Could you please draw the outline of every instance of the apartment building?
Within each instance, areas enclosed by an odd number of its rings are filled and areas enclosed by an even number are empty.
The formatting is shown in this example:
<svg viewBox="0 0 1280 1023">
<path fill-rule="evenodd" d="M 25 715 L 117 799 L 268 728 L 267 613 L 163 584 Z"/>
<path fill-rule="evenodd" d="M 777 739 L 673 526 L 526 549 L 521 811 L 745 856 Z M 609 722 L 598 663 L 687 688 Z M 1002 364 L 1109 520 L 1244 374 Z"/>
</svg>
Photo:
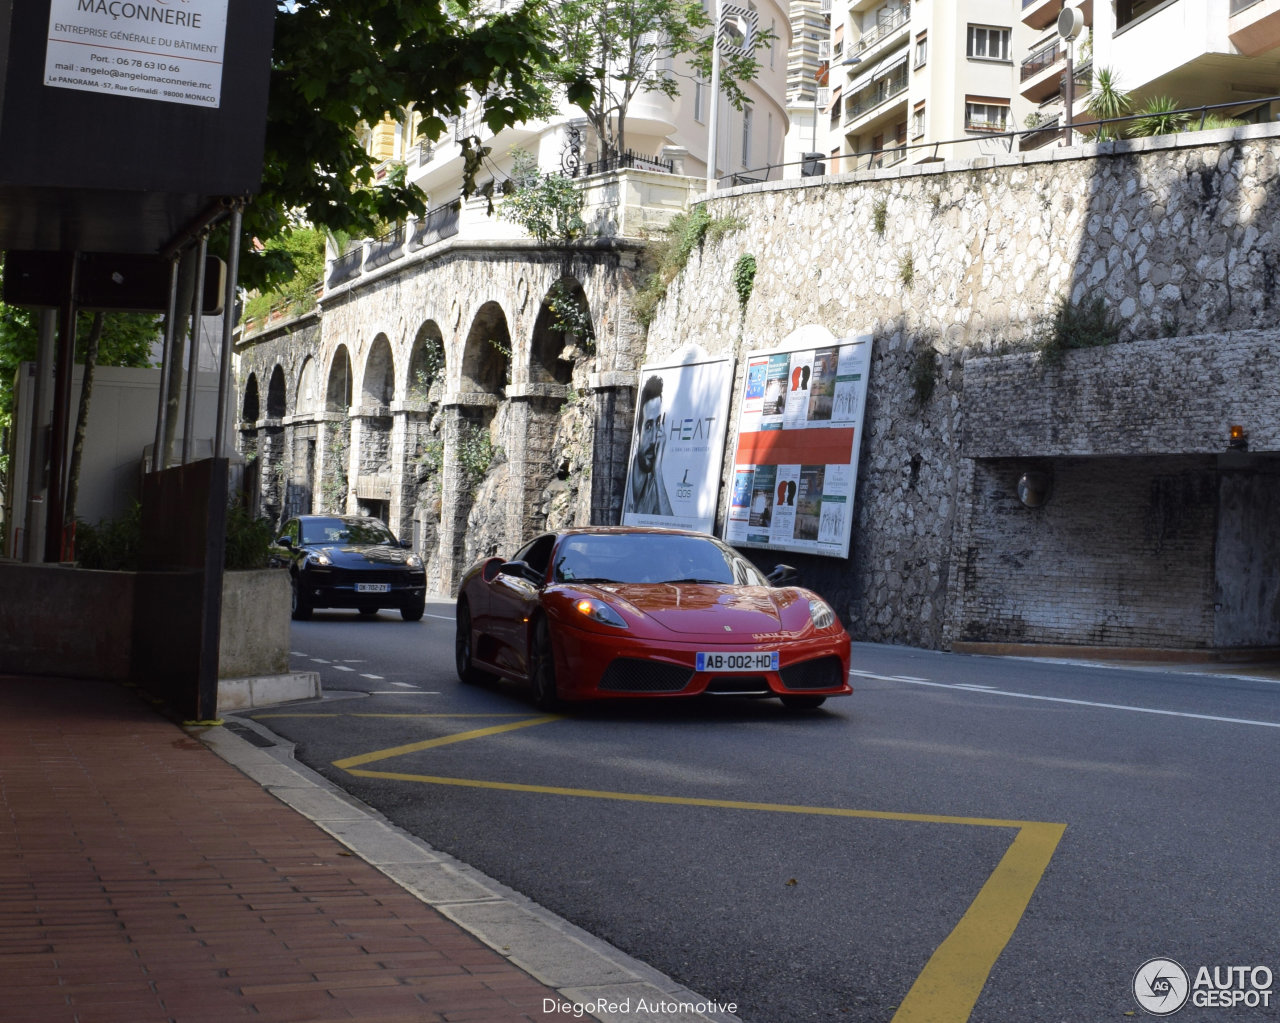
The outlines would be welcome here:
<svg viewBox="0 0 1280 1023">
<path fill-rule="evenodd" d="M 1129 94 L 1135 110 L 1154 97 L 1169 97 L 1182 107 L 1225 105 L 1220 114 L 1247 121 L 1270 120 L 1280 108 L 1268 100 L 1280 93 L 1280 0 L 851 0 L 832 18 L 832 92 L 816 134 L 827 139 L 819 148 L 831 155 L 829 170 L 850 170 L 952 157 L 969 157 L 997 149 L 1028 149 L 1063 143 L 1068 61 L 1072 69 L 1073 122 L 1085 121 L 1095 68 L 1109 69 L 1114 86 Z M 1059 20 L 1065 7 L 1077 10 L 1082 29 L 1073 41 L 1063 37 Z M 1001 134 L 1039 128 L 1013 141 Z"/>
<path fill-rule="evenodd" d="M 790 125 L 785 151 L 786 177 L 800 176 L 805 154 L 826 151 L 818 146 L 819 138 L 825 138 L 825 126 L 819 129 L 819 118 L 825 119 L 829 97 L 832 0 L 792 0 L 790 7 L 792 40 L 788 55 L 787 88 L 786 99 Z"/>
<path fill-rule="evenodd" d="M 625 133 L 627 153 L 606 160 L 600 145 L 581 110 L 565 102 L 545 121 L 525 123 L 494 133 L 480 120 L 481 105 L 478 99 L 465 114 L 452 120 L 448 134 L 434 142 L 417 143 L 411 116 L 373 128 L 369 150 L 379 157 L 406 163 L 408 180 L 425 190 L 434 204 L 456 201 L 463 168 L 460 138 L 477 135 L 491 151 L 478 182 L 490 176 L 500 181 L 511 169 L 513 148 L 534 154 L 544 172 L 557 170 L 576 176 L 634 167 L 666 170 L 690 176 L 707 177 L 710 151 L 711 91 L 709 82 L 696 76 L 688 66 L 669 63 L 663 73 L 679 79 L 680 93 L 673 99 L 658 91 L 638 93 L 629 104 Z M 749 10 L 760 30 L 773 32 L 774 45 L 757 53 L 761 66 L 757 79 L 743 85 L 750 100 L 744 110 L 734 110 L 722 96 L 719 101 L 714 176 L 728 183 L 738 176 L 780 177 L 787 129 L 788 53 L 792 39 L 790 11 L 783 0 L 748 0 L 735 6 Z M 826 40 L 812 39 L 814 52 Z"/>
<path fill-rule="evenodd" d="M 843 9 L 832 33 L 833 75 L 827 125 L 831 170 L 848 170 L 979 154 L 992 145 L 1008 147 L 1007 139 L 993 138 L 1018 126 L 1031 108 L 1017 88 L 1017 55 L 1028 49 L 1033 31 L 1019 19 L 1015 0 L 854 0 Z M 953 140 L 966 140 L 961 144 L 942 145 Z"/>
</svg>

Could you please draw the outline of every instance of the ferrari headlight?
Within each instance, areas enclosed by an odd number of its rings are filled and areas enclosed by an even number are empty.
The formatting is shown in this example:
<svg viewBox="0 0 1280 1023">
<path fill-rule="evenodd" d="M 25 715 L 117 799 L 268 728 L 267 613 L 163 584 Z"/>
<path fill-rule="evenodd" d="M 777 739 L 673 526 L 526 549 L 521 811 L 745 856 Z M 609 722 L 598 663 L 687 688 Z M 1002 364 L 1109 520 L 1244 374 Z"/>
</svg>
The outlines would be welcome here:
<svg viewBox="0 0 1280 1023">
<path fill-rule="evenodd" d="M 325 552 L 317 551 L 309 554 L 308 559 L 311 564 L 323 566 L 328 566 L 332 564 L 331 560 Z"/>
<path fill-rule="evenodd" d="M 581 598 L 574 603 L 575 610 L 595 622 L 618 628 L 628 628 L 627 623 L 612 607 L 600 600 L 592 598 Z"/>
<path fill-rule="evenodd" d="M 809 599 L 810 616 L 815 628 L 824 629 L 831 626 L 835 621 L 835 614 L 833 610 L 826 602 L 819 599 Z"/>
<path fill-rule="evenodd" d="M 406 556 L 405 561 L 406 566 L 416 569 L 423 567 L 423 563 L 420 557 L 415 554 L 410 554 Z"/>
</svg>

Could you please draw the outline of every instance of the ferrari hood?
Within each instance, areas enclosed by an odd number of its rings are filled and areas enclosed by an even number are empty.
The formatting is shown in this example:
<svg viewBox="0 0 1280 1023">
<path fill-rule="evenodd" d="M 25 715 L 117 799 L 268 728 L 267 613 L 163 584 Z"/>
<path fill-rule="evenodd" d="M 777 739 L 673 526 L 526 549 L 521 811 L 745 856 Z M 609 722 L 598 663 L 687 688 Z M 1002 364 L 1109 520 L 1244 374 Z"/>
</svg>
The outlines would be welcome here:
<svg viewBox="0 0 1280 1023">
<path fill-rule="evenodd" d="M 712 634 L 726 637 L 784 631 L 782 610 L 795 601 L 795 591 L 765 587 L 722 586 L 711 584 L 664 583 L 660 584 L 616 584 L 606 588 L 668 630 L 681 634 Z"/>
</svg>

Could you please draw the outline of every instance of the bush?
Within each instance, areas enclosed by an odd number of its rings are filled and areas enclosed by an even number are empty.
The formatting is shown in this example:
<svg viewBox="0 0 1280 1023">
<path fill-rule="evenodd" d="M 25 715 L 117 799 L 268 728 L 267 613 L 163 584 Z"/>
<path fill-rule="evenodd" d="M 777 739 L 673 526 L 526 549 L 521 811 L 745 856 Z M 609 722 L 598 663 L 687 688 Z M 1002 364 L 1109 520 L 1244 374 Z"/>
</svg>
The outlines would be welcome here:
<svg viewBox="0 0 1280 1023">
<path fill-rule="evenodd" d="M 105 519 L 95 525 L 82 520 L 77 520 L 75 546 L 77 560 L 81 567 L 88 569 L 119 571 L 137 571 L 140 563 L 142 509 L 140 503 L 134 502 L 129 511 L 114 519 Z"/>
<path fill-rule="evenodd" d="M 254 518 L 238 503 L 229 508 L 227 516 L 224 565 L 227 570 L 250 570 L 267 568 L 269 564 L 269 549 L 275 541 L 275 531 L 271 522 L 264 517 Z"/>
</svg>

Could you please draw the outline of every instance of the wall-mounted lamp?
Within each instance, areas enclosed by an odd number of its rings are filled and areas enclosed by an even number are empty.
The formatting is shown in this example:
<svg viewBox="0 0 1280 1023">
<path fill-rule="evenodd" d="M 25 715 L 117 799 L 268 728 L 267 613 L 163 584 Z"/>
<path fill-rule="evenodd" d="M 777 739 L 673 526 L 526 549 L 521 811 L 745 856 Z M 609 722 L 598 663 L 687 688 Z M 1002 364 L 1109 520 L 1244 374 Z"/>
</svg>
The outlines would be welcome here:
<svg viewBox="0 0 1280 1023">
<path fill-rule="evenodd" d="M 1227 448 L 1233 450 L 1247 450 L 1248 444 L 1248 436 L 1243 426 L 1238 424 L 1229 425 Z"/>
<path fill-rule="evenodd" d="M 1042 507 L 1049 499 L 1052 489 L 1052 476 L 1050 472 L 1036 469 L 1024 472 L 1019 478 L 1017 484 L 1017 493 L 1019 501 L 1026 507 L 1034 509 Z"/>
</svg>

